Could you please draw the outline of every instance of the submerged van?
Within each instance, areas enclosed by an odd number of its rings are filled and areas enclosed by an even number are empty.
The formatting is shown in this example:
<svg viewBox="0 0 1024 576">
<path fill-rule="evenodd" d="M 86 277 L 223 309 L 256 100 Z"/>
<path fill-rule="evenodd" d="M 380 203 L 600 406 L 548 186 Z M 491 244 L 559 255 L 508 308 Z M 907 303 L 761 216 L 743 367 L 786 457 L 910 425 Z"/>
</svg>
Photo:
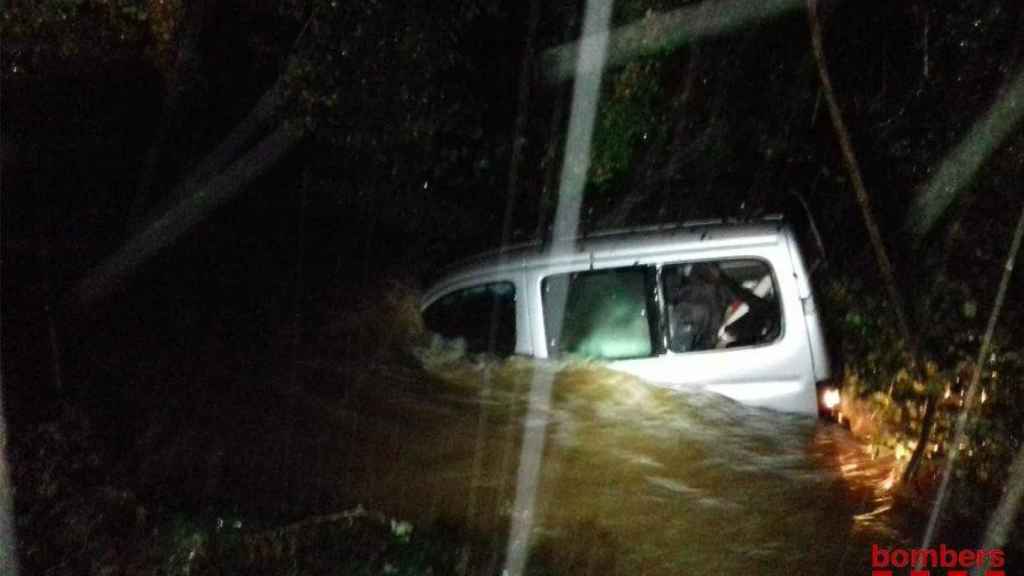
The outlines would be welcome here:
<svg viewBox="0 0 1024 576">
<path fill-rule="evenodd" d="M 700 389 L 718 393 L 746 404 L 790 412 L 830 415 L 839 395 L 827 386 L 831 373 L 822 329 L 801 251 L 790 228 L 779 219 L 746 223 L 706 222 L 605 233 L 578 239 L 515 246 L 474 258 L 453 270 L 426 292 L 421 303 L 426 328 L 448 339 L 462 339 L 468 353 L 488 352 L 504 356 L 518 354 L 543 359 L 573 355 L 604 361 L 610 368 L 631 374 L 657 385 L 675 389 Z"/>
</svg>

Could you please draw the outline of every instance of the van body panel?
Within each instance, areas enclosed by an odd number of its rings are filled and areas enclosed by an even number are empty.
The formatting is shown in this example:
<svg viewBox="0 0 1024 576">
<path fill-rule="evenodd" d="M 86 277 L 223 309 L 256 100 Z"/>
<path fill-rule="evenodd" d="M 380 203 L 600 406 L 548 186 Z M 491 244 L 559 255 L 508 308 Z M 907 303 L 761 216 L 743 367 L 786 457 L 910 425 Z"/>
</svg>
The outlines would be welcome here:
<svg viewBox="0 0 1024 576">
<path fill-rule="evenodd" d="M 540 246 L 536 244 L 518 246 L 471 261 L 442 280 L 426 293 L 421 303 L 424 310 L 440 297 L 458 290 L 493 281 L 511 281 L 516 287 L 516 353 L 547 359 L 553 341 L 546 332 L 543 288 L 545 279 L 588 272 L 639 267 L 656 273 L 646 276 L 659 279 L 652 288 L 661 310 L 665 310 L 661 272 L 666 266 L 678 270 L 693 263 L 708 262 L 727 267 L 732 260 L 737 268 L 752 260 L 766 265 L 772 277 L 773 300 L 779 306 L 781 326 L 772 340 L 745 346 L 675 352 L 658 345 L 651 356 L 607 361 L 609 367 L 674 390 L 697 389 L 722 394 L 746 404 L 784 411 L 814 414 L 818 412 L 817 382 L 828 376 L 827 353 L 810 286 L 794 237 L 780 221 L 751 224 L 721 224 L 626 232 Z M 661 325 L 652 327 L 652 335 L 657 329 L 666 338 Z M 633 317 L 639 323 L 642 313 Z"/>
<path fill-rule="evenodd" d="M 826 346 L 824 331 L 822 327 L 817 305 L 811 284 L 810 277 L 799 249 L 794 235 L 791 230 L 785 229 L 786 242 L 789 247 L 789 258 L 794 271 L 794 277 L 797 281 L 803 314 L 803 321 L 807 334 L 809 350 L 816 382 L 822 382 L 832 377 L 830 357 Z"/>
</svg>

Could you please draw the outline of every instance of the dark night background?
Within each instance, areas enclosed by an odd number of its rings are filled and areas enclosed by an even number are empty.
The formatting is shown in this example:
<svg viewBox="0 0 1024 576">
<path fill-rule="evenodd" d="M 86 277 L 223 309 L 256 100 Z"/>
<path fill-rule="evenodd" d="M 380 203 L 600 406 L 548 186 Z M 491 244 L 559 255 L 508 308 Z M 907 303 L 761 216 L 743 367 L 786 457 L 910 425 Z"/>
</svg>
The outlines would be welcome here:
<svg viewBox="0 0 1024 576">
<path fill-rule="evenodd" d="M 545 53 L 578 37 L 583 7 L 572 2 L 391 2 L 185 0 L 7 0 L 2 15 L 2 331 L 3 394 L 23 568 L 95 571 L 105 562 L 131 573 L 121 559 L 57 560 L 75 542 L 46 535 L 60 515 L 45 504 L 63 498 L 95 511 L 73 494 L 115 484 L 157 517 L 221 507 L 261 514 L 267 523 L 298 516 L 301 506 L 272 507 L 256 480 L 210 479 L 211 454 L 232 449 L 267 420 L 284 422 L 297 437 L 310 432 L 293 416 L 272 413 L 292 389 L 329 364 L 338 391 L 356 385 L 360 366 L 409 362 L 385 343 L 403 328 L 389 317 L 387 294 L 421 289 L 446 263 L 504 243 L 544 237 L 554 211 L 573 80 L 551 80 L 544 71 Z M 918 389 L 898 380 L 900 340 L 820 86 L 805 5 L 777 3 L 788 8 L 729 31 L 694 37 L 630 59 L 605 71 L 582 221 L 585 230 L 711 217 L 744 218 L 782 212 L 804 231 L 804 201 L 823 235 L 828 264 L 815 280 L 826 303 L 834 351 L 871 392 L 886 389 L 896 403 L 919 406 L 935 386 Z M 1021 207 L 1024 136 L 1018 125 L 1024 55 L 1024 5 L 1014 0 L 821 2 L 819 9 L 826 63 L 922 355 L 948 380 L 972 367 Z M 996 329 L 999 378 L 986 379 L 991 400 L 972 434 L 979 447 L 958 485 L 966 524 L 981 528 L 1003 489 L 998 480 L 1024 438 L 1021 279 L 1018 265 Z M 1008 96 L 1017 99 L 1009 130 L 923 235 L 910 233 L 931 182 L 976 123 Z M 149 237 L 143 255 L 121 275 L 99 268 L 174 205 L 198 216 L 173 235 Z M 615 4 L 613 27 L 700 5 L 693 17 L 711 19 L 736 3 L 630 0 Z M 49 496 L 23 490 L 49 458 L 60 481 Z M 206 211 L 192 193 L 225 196 Z M 67 430 L 58 441 L 39 432 L 48 425 Z M 233 456 L 241 463 L 263 457 L 253 450 Z M 49 555 L 47 562 L 26 552 L 33 546 Z M 134 535 L 112 537 L 127 550 Z"/>
</svg>

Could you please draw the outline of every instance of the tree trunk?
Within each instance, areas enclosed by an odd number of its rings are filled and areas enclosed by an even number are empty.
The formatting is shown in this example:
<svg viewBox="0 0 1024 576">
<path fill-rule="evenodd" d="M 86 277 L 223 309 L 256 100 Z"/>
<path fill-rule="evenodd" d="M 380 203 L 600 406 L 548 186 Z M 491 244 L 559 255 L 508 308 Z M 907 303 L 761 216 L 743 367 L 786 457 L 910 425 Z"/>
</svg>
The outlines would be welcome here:
<svg viewBox="0 0 1024 576">
<path fill-rule="evenodd" d="M 289 370 L 286 384 L 276 379 L 273 383 L 275 390 L 286 395 L 292 395 L 301 390 L 298 375 L 299 357 L 303 331 L 303 308 L 305 241 L 305 222 L 309 191 L 313 184 L 313 176 L 311 168 L 307 165 L 303 172 L 299 189 L 300 198 L 297 212 L 296 235 L 294 251 L 294 264 L 292 284 L 292 305 L 290 327 L 291 334 Z"/>
<path fill-rule="evenodd" d="M 518 106 L 513 132 L 513 138 L 506 192 L 506 201 L 501 240 L 502 247 L 509 244 L 514 234 L 514 224 L 518 193 L 519 169 L 527 126 L 526 122 L 529 114 L 530 89 L 533 79 L 530 64 L 534 57 L 534 44 L 540 13 L 540 0 L 531 0 L 527 34 L 522 55 L 518 92 L 517 96 Z"/>
<path fill-rule="evenodd" d="M 15 522 L 13 500 L 13 486 L 8 468 L 7 445 L 8 436 L 5 419 L 6 412 L 3 400 L 3 390 L 5 389 L 2 372 L 0 372 L 0 573 L 12 576 L 17 576 L 19 572 L 17 546 L 15 535 Z"/>
<path fill-rule="evenodd" d="M 205 156 L 190 172 L 180 184 L 167 194 L 164 200 L 156 203 L 158 208 L 151 210 L 149 219 L 142 221 L 147 224 L 154 217 L 164 213 L 172 207 L 189 197 L 192 191 L 224 169 L 236 159 L 278 120 L 277 114 L 284 102 L 286 86 L 285 74 L 281 74 L 272 86 L 264 93 L 250 112 L 215 149 Z"/>
<path fill-rule="evenodd" d="M 537 225 L 534 235 L 534 239 L 546 243 L 550 240 L 551 224 L 557 199 L 560 151 L 562 142 L 560 138 L 563 133 L 563 127 L 565 112 L 570 105 L 570 88 L 566 86 L 561 86 L 556 89 L 555 102 L 550 119 L 545 153 L 541 162 L 544 172 L 541 194 L 538 200 Z M 567 26 L 563 34 L 567 37 L 574 26 Z"/>
<path fill-rule="evenodd" d="M 128 230 L 130 235 L 141 228 L 164 189 L 159 183 L 175 172 L 178 167 L 168 166 L 168 157 L 181 154 L 180 145 L 182 126 L 203 96 L 205 76 L 203 72 L 200 39 L 206 20 L 207 2 L 185 2 L 182 11 L 182 19 L 178 26 L 176 42 L 177 52 L 171 73 L 165 78 L 166 93 L 160 122 L 155 136 L 146 154 L 128 216 Z"/>
<path fill-rule="evenodd" d="M 844 164 L 850 177 L 876 259 L 892 306 L 893 306 L 900 334 L 916 361 L 916 341 L 913 337 L 908 324 L 902 300 L 896 283 L 892 265 L 874 218 L 870 200 L 859 167 L 849 134 L 834 94 L 828 72 L 822 45 L 822 38 L 817 13 L 817 0 L 808 0 L 808 14 L 811 31 L 812 46 L 824 97 L 841 151 Z"/>
<path fill-rule="evenodd" d="M 843 160 L 855 192 L 889 299 L 897 320 L 898 329 L 906 347 L 911 373 L 920 376 L 920 365 L 917 341 L 908 324 L 903 301 L 897 286 L 893 269 L 872 212 L 870 201 L 853 148 L 849 134 L 836 100 L 827 69 L 822 43 L 822 37 L 817 12 L 817 0 L 808 0 L 808 15 L 811 32 L 812 46 L 823 93 L 841 151 Z M 917 444 L 902 478 L 904 483 L 913 478 L 922 459 L 930 436 L 937 403 L 935 397 L 928 397 L 926 408 Z"/>
</svg>

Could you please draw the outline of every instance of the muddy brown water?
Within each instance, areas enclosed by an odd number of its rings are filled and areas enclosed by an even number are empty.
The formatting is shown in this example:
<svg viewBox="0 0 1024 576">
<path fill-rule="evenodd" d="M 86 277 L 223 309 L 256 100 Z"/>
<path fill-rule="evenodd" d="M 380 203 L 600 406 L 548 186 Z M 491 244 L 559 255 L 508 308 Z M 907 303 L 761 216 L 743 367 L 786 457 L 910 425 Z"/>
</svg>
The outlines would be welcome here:
<svg viewBox="0 0 1024 576">
<path fill-rule="evenodd" d="M 499 573 L 512 519 L 528 514 L 532 522 L 529 566 L 542 573 L 639 574 L 725 573 L 764 574 L 870 574 L 870 546 L 907 543 L 885 489 L 892 463 L 874 458 L 843 429 L 809 418 L 748 408 L 719 396 L 671 392 L 598 366 L 537 363 L 516 359 L 504 362 L 436 362 L 428 373 L 386 366 L 368 370 L 344 392 L 318 391 L 315 403 L 328 423 L 293 422 L 288 435 L 279 435 L 260 460 L 270 468 L 242 473 L 255 483 L 247 493 L 266 488 L 268 498 L 280 498 L 280 489 L 269 487 L 268 470 L 288 471 L 287 497 L 300 509 L 325 511 L 357 504 L 412 522 L 419 530 L 433 526 L 453 527 L 476 543 L 473 564 L 479 572 Z M 544 428 L 544 448 L 534 506 L 527 511 L 516 507 L 516 483 L 524 425 Z M 531 382 L 550 377 L 552 388 L 550 408 L 526 423 Z"/>
</svg>

